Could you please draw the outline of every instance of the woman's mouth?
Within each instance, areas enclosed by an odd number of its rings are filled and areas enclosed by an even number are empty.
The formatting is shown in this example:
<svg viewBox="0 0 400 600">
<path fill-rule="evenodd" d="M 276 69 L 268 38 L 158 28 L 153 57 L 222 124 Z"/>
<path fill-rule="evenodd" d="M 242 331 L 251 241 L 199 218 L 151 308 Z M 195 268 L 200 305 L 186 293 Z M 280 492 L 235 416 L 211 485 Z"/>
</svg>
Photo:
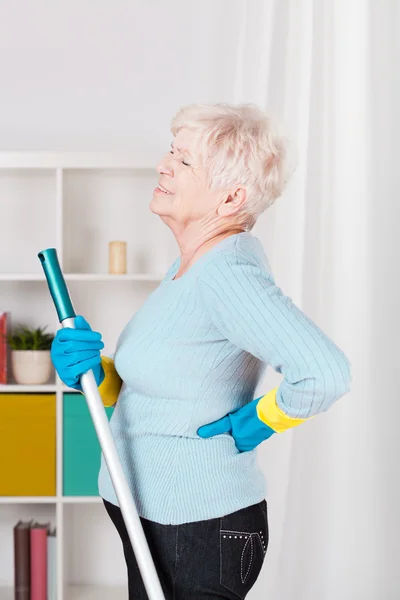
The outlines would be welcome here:
<svg viewBox="0 0 400 600">
<path fill-rule="evenodd" d="M 172 195 L 172 192 L 169 191 L 165 188 L 159 184 L 155 189 L 156 194 L 157 193 L 160 193 L 170 195 Z"/>
</svg>

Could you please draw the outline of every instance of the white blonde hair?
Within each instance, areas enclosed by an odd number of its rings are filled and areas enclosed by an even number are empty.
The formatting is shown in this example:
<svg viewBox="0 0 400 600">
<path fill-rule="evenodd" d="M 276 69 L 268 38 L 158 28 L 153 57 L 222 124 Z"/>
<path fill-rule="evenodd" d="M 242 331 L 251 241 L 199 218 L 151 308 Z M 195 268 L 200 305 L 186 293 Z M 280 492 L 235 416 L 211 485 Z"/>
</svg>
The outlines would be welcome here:
<svg viewBox="0 0 400 600">
<path fill-rule="evenodd" d="M 215 104 L 196 104 L 182 107 L 172 120 L 171 131 L 174 136 L 184 127 L 198 132 L 201 137 L 201 149 L 210 181 L 210 189 L 219 189 L 241 184 L 247 189 L 247 200 L 238 216 L 237 222 L 248 230 L 252 229 L 257 219 L 266 209 L 270 207 L 281 194 L 291 174 L 287 161 L 288 148 L 287 139 L 279 133 L 277 124 L 254 104 L 243 104 L 237 105 L 222 103 Z"/>
</svg>

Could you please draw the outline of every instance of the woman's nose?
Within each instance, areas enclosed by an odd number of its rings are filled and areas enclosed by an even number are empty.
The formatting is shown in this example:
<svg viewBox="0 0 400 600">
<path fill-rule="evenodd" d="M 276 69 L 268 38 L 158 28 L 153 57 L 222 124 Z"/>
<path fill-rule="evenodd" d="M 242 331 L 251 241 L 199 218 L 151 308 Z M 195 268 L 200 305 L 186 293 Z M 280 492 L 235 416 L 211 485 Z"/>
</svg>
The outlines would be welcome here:
<svg viewBox="0 0 400 600">
<path fill-rule="evenodd" d="M 170 159 L 170 155 L 165 155 L 158 165 L 157 168 L 158 173 L 172 176 L 173 175 L 173 171 L 172 162 Z"/>
</svg>

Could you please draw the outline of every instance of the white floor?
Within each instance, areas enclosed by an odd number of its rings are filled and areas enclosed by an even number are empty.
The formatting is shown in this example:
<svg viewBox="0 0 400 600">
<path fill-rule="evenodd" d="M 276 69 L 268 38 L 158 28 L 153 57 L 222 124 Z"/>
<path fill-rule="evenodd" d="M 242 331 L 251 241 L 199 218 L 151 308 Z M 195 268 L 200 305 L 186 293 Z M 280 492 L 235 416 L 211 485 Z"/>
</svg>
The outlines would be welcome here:
<svg viewBox="0 0 400 600">
<path fill-rule="evenodd" d="M 64 600 L 128 600 L 128 593 L 127 588 L 84 586 L 70 586 L 65 589 L 64 596 Z M 0 588 L 0 600 L 14 600 L 14 588 Z"/>
<path fill-rule="evenodd" d="M 127 588 L 106 587 L 84 586 L 71 586 L 65 589 L 64 600 L 128 600 L 128 592 Z"/>
</svg>

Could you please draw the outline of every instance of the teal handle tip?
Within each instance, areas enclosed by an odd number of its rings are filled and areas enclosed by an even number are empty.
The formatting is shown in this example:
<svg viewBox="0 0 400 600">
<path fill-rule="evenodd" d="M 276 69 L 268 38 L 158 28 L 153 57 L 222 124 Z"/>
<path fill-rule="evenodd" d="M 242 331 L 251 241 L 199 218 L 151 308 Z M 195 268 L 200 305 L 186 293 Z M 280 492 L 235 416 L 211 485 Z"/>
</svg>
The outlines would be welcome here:
<svg viewBox="0 0 400 600">
<path fill-rule="evenodd" d="M 55 248 L 48 248 L 38 253 L 38 257 L 40 260 L 44 271 L 51 295 L 55 305 L 59 321 L 61 322 L 68 318 L 74 318 L 76 314 L 72 304 L 68 290 L 62 273 Z"/>
</svg>

